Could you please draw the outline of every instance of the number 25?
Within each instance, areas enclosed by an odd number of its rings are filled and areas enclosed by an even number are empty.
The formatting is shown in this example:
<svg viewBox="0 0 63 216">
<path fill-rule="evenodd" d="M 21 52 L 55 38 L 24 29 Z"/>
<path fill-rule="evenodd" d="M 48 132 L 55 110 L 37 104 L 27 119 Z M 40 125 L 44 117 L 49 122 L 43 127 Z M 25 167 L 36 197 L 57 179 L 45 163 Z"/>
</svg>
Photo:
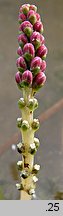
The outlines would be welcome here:
<svg viewBox="0 0 63 216">
<path fill-rule="evenodd" d="M 59 203 L 48 203 L 48 207 L 50 205 L 49 209 L 47 210 L 50 211 L 59 211 Z"/>
</svg>

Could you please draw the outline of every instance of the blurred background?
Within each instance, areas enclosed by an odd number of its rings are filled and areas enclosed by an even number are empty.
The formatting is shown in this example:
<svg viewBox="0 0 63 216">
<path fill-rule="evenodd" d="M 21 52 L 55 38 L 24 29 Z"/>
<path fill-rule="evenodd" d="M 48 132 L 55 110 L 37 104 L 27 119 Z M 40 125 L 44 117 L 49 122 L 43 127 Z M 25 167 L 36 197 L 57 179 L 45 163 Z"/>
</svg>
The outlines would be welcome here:
<svg viewBox="0 0 63 216">
<path fill-rule="evenodd" d="M 47 63 L 47 67 L 46 71 L 47 81 L 44 87 L 35 95 L 38 100 L 39 104 L 39 109 L 35 111 L 34 116 L 39 117 L 41 124 L 39 131 L 37 132 L 37 136 L 40 140 L 41 145 L 35 157 L 35 161 L 41 165 L 41 169 L 39 173 L 39 179 L 36 190 L 36 199 L 63 199 L 63 0 L 43 0 L 35 1 L 31 0 L 27 2 L 23 1 L 7 0 L 0 0 L 0 199 L 10 199 L 12 200 L 19 199 L 19 193 L 15 186 L 16 182 L 19 181 L 19 174 L 16 167 L 16 163 L 20 156 L 17 152 L 15 147 L 21 138 L 18 130 L 16 124 L 16 120 L 20 115 L 20 110 L 19 112 L 17 101 L 21 96 L 21 92 L 19 91 L 15 82 L 15 73 L 17 72 L 16 63 L 16 51 L 18 47 L 17 39 L 18 31 L 18 18 L 19 6 L 25 3 L 36 4 L 38 7 L 38 13 L 41 15 L 44 26 L 44 34 L 46 41 L 46 45 L 48 48 Z"/>
</svg>

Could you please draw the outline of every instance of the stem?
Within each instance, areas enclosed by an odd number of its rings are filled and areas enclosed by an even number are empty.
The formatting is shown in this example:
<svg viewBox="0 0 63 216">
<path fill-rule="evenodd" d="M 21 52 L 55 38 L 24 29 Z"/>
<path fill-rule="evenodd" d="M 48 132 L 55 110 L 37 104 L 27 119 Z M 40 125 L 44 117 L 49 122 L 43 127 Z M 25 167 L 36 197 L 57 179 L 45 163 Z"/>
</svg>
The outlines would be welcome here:
<svg viewBox="0 0 63 216">
<path fill-rule="evenodd" d="M 20 194 L 20 200 L 31 200 L 31 195 L 29 195 L 26 191 L 22 190 Z"/>
<path fill-rule="evenodd" d="M 23 96 L 26 103 L 25 109 L 24 107 L 22 110 L 22 118 L 23 120 L 27 120 L 29 124 L 29 129 L 28 129 L 25 131 L 21 130 L 22 138 L 22 142 L 24 143 L 25 147 L 25 155 L 22 155 L 23 165 L 24 169 L 28 171 L 31 174 L 25 179 L 22 178 L 22 183 L 24 186 L 24 190 L 21 191 L 20 198 L 22 200 L 30 200 L 31 198 L 31 194 L 30 196 L 27 192 L 33 184 L 32 180 L 32 176 L 31 172 L 33 168 L 34 159 L 34 155 L 30 154 L 29 151 L 30 144 L 34 142 L 34 132 L 32 128 L 31 129 L 31 124 L 33 121 L 33 110 L 31 113 L 30 110 L 27 106 L 27 103 L 29 99 L 33 97 L 32 94 L 32 90 L 29 88 L 30 89 L 26 88 L 23 91 Z"/>
</svg>

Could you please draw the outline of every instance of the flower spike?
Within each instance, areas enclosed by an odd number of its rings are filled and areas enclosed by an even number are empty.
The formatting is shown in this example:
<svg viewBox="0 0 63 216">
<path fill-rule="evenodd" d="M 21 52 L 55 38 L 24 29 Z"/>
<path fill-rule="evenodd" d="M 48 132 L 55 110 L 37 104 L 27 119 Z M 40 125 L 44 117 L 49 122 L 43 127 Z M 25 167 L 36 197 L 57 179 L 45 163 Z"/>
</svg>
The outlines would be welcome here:
<svg viewBox="0 0 63 216">
<path fill-rule="evenodd" d="M 37 12 L 37 8 L 35 5 L 31 4 L 24 4 L 20 6 L 18 18 L 19 25 L 18 42 L 17 56 L 16 65 L 18 69 L 18 71 L 15 75 L 15 80 L 20 91 L 22 91 L 23 96 L 18 100 L 18 106 L 22 114 L 21 118 L 17 118 L 17 126 L 21 133 L 22 137 L 22 143 L 21 141 L 16 145 L 18 153 L 22 156 L 22 159 L 17 162 L 17 167 L 20 173 L 20 183 L 15 184 L 17 188 L 20 192 L 20 199 L 23 200 L 29 200 L 33 198 L 31 197 L 35 197 L 35 193 L 36 183 L 39 180 L 36 176 L 40 168 L 40 165 L 34 164 L 34 158 L 40 144 L 38 137 L 34 137 L 35 133 L 39 128 L 40 124 L 38 119 L 33 119 L 33 115 L 34 111 L 38 108 L 38 101 L 34 96 L 37 91 L 42 87 L 43 87 L 46 81 L 46 77 L 45 73 L 46 67 L 46 56 L 48 51 L 46 46 L 45 45 L 45 39 L 43 35 L 43 31 L 44 29 L 40 14 Z"/>
</svg>

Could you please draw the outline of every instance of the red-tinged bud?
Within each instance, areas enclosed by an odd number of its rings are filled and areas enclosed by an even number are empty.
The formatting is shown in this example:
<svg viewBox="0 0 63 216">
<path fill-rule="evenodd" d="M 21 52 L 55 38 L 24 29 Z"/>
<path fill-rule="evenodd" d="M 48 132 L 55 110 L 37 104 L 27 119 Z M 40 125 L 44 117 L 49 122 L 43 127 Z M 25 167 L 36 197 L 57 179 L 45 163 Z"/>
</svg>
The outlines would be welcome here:
<svg viewBox="0 0 63 216">
<path fill-rule="evenodd" d="M 36 23 L 37 19 L 35 11 L 31 10 L 28 12 L 28 16 L 27 16 L 29 20 L 32 24 L 33 25 Z"/>
<path fill-rule="evenodd" d="M 27 42 L 28 44 L 28 40 L 25 34 L 23 33 L 24 34 L 20 34 L 18 37 L 18 41 L 19 45 L 23 48 L 23 47 Z"/>
<path fill-rule="evenodd" d="M 39 14 L 37 13 L 36 12 L 37 21 L 41 21 L 41 18 Z"/>
<path fill-rule="evenodd" d="M 29 11 L 30 5 L 31 4 L 25 4 L 20 7 L 20 12 L 23 12 L 26 16 Z"/>
<path fill-rule="evenodd" d="M 45 40 L 44 41 L 44 36 L 42 35 L 38 32 L 34 31 L 31 36 L 30 38 L 30 42 L 34 45 L 36 50 L 43 44 Z"/>
<path fill-rule="evenodd" d="M 20 24 L 24 21 L 26 20 L 26 16 L 22 13 L 19 13 L 18 20 L 19 24 Z"/>
<path fill-rule="evenodd" d="M 20 46 L 17 50 L 17 54 L 20 56 L 24 55 L 23 54 L 22 48 Z"/>
<path fill-rule="evenodd" d="M 22 74 L 22 80 L 23 86 L 30 86 L 32 83 L 33 77 L 31 71 L 27 70 Z"/>
<path fill-rule="evenodd" d="M 46 68 L 46 61 L 44 60 L 42 60 L 42 63 L 41 72 L 45 72 Z"/>
<path fill-rule="evenodd" d="M 31 66 L 30 70 L 34 73 L 32 74 L 35 75 L 41 70 L 42 70 L 42 59 L 39 57 L 35 57 L 31 62 Z"/>
<path fill-rule="evenodd" d="M 34 77 L 33 82 L 33 88 L 34 90 L 38 90 L 40 88 L 45 84 L 46 78 L 45 74 L 42 72 L 40 72 Z"/>
<path fill-rule="evenodd" d="M 33 28 L 32 24 L 28 21 L 25 21 L 21 24 L 20 29 L 20 30 L 25 31 L 23 30 L 27 27 L 29 27 Z"/>
<path fill-rule="evenodd" d="M 35 51 L 34 47 L 31 43 L 27 43 L 26 45 L 25 43 L 23 50 L 24 58 L 25 58 L 27 62 L 29 62 L 33 59 L 35 55 Z"/>
<path fill-rule="evenodd" d="M 35 31 L 42 33 L 43 33 L 43 26 L 42 22 L 38 21 L 34 24 L 34 26 L 33 27 Z"/>
<path fill-rule="evenodd" d="M 16 64 L 18 68 L 18 69 L 22 74 L 27 68 L 27 66 L 25 61 L 23 57 L 22 56 L 18 58 L 16 62 Z"/>
<path fill-rule="evenodd" d="M 24 21 L 20 26 L 19 30 L 24 32 L 28 37 L 30 37 L 33 31 L 33 25 L 28 21 Z"/>
<path fill-rule="evenodd" d="M 22 80 L 22 76 L 20 72 L 18 71 L 15 75 L 15 79 L 17 84 L 20 84 Z"/>
<path fill-rule="evenodd" d="M 37 7 L 34 5 L 30 5 L 30 10 L 32 10 L 36 12 L 37 12 Z"/>
<path fill-rule="evenodd" d="M 48 51 L 46 46 L 44 44 L 40 46 L 37 51 L 37 55 L 43 59 L 45 59 Z"/>
</svg>

